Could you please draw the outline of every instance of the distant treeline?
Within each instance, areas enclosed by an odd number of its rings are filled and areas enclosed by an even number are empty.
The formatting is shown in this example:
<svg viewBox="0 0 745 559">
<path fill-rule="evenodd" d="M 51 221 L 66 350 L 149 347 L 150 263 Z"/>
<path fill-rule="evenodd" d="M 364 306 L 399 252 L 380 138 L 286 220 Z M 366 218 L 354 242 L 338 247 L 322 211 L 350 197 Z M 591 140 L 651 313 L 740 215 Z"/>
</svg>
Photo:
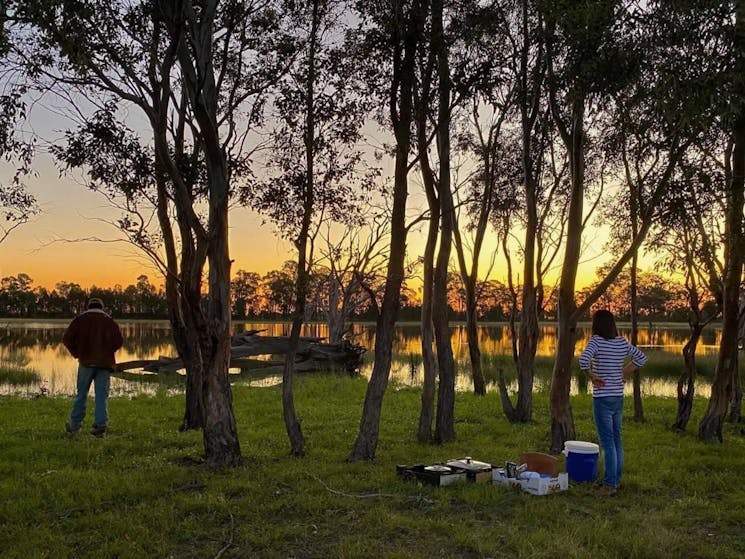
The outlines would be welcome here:
<svg viewBox="0 0 745 559">
<path fill-rule="evenodd" d="M 84 310 L 89 297 L 99 297 L 103 299 L 109 312 L 116 317 L 166 319 L 168 314 L 163 286 L 155 286 L 146 275 L 140 275 L 134 284 L 125 286 L 83 288 L 79 284 L 61 281 L 52 289 L 33 285 L 33 279 L 25 273 L 0 279 L 0 317 L 35 318 L 65 318 L 74 316 Z M 279 320 L 291 318 L 294 284 L 293 268 L 289 263 L 279 270 L 273 270 L 263 276 L 253 272 L 239 271 L 231 283 L 233 314 L 235 319 L 262 319 Z M 643 320 L 687 321 L 689 311 L 684 286 L 654 273 L 642 272 L 639 277 L 639 318 Z M 479 301 L 479 318 L 483 321 L 509 321 L 513 298 L 509 288 L 500 282 L 491 280 L 484 283 Z M 631 306 L 628 294 L 628 277 L 623 274 L 608 289 L 595 307 L 610 308 L 621 320 L 629 319 Z M 325 320 L 328 313 L 328 299 L 323 278 L 315 277 L 307 307 L 306 320 Z M 404 291 L 399 319 L 413 321 L 420 320 L 421 304 L 417 290 L 408 288 Z M 465 306 L 463 290 L 457 275 L 451 277 L 450 300 L 451 318 L 456 320 L 465 319 Z M 351 316 L 360 320 L 375 320 L 373 307 L 363 302 Z M 555 294 L 551 292 L 541 314 L 542 320 L 553 320 L 556 312 Z M 591 284 L 578 294 L 578 300 L 593 288 Z M 713 308 L 714 300 L 706 304 Z"/>
</svg>

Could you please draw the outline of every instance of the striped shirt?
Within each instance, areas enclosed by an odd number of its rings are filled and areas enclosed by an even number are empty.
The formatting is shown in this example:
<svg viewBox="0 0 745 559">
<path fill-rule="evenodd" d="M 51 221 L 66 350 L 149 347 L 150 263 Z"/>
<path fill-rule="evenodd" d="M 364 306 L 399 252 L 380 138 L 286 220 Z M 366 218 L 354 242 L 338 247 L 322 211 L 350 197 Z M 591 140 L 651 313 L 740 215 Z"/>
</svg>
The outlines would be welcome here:
<svg viewBox="0 0 745 559">
<path fill-rule="evenodd" d="M 579 357 L 579 364 L 582 371 L 591 371 L 606 382 L 602 387 L 593 387 L 593 397 L 612 397 L 623 396 L 624 390 L 624 382 L 622 371 L 628 356 L 637 367 L 643 366 L 648 359 L 644 353 L 621 336 L 611 339 L 607 339 L 597 335 L 593 335 L 585 349 Z"/>
</svg>

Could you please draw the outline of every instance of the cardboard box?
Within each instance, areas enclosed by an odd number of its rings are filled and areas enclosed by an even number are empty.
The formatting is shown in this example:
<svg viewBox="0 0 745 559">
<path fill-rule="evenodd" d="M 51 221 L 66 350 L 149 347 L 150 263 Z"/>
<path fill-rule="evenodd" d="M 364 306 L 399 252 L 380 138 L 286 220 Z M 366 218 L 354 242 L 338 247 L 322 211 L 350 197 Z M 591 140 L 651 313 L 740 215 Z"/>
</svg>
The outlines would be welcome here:
<svg viewBox="0 0 745 559">
<path fill-rule="evenodd" d="M 522 489 L 525 491 L 534 495 L 545 495 L 558 492 L 563 491 L 568 489 L 568 474 L 564 472 L 565 473 L 560 473 L 555 477 L 541 477 L 522 480 Z"/>
<path fill-rule="evenodd" d="M 525 480 L 521 480 L 517 478 L 511 478 L 507 477 L 505 471 L 501 468 L 494 468 L 492 471 L 492 482 L 495 484 L 502 485 L 508 487 L 523 489 L 522 488 Z"/>
<path fill-rule="evenodd" d="M 533 495 L 546 495 L 562 491 L 567 490 L 569 486 L 568 474 L 564 472 L 552 477 L 538 477 L 527 479 L 509 478 L 504 475 L 504 469 L 494 468 L 493 483 L 506 486 L 518 488 Z"/>
</svg>

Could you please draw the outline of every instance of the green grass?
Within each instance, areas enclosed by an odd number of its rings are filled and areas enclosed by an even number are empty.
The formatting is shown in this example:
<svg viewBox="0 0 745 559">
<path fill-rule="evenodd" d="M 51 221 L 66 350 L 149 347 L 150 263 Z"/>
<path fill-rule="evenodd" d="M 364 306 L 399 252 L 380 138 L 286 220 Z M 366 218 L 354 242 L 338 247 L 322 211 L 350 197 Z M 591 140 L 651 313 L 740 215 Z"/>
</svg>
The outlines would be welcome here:
<svg viewBox="0 0 745 559">
<path fill-rule="evenodd" d="M 627 464 L 621 494 L 615 498 L 596 498 L 588 485 L 572 485 L 567 492 L 541 498 L 492 485 L 468 484 L 438 488 L 399 481 L 395 474 L 395 464 L 429 463 L 466 456 L 497 463 L 515 459 L 522 450 L 547 450 L 549 432 L 547 395 L 536 394 L 534 423 L 510 426 L 502 417 L 496 392 L 481 398 L 459 393 L 456 401 L 457 441 L 439 447 L 415 442 L 420 395 L 417 390 L 390 386 L 385 398 L 376 462 L 349 463 L 345 460 L 356 436 L 366 385 L 364 379 L 329 375 L 297 378 L 296 405 L 308 447 L 306 458 L 292 459 L 282 420 L 280 388 L 235 388 L 234 401 L 245 465 L 219 474 L 201 464 L 201 433 L 177 433 L 184 398 L 162 395 L 110 400 L 110 432 L 101 440 L 84 433 L 68 438 L 62 430 L 71 406 L 70 398 L 0 399 L 0 554 L 3 558 L 70 557 L 149 557 L 440 558 L 518 557 L 523 558 L 732 558 L 745 556 L 743 460 L 745 445 L 739 426 L 726 425 L 725 444 L 702 444 L 694 435 L 706 402 L 697 399 L 688 433 L 675 434 L 666 427 L 674 418 L 674 400 L 645 399 L 646 424 L 627 422 L 624 430 Z M 580 395 L 572 399 L 578 439 L 595 440 L 588 395 Z"/>
</svg>

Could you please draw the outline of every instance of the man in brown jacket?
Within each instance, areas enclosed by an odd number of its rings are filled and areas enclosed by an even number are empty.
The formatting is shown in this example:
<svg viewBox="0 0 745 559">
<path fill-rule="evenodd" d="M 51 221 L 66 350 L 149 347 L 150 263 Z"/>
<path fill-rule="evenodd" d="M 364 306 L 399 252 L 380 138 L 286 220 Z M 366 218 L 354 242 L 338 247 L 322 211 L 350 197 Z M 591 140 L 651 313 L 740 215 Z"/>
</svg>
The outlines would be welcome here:
<svg viewBox="0 0 745 559">
<path fill-rule="evenodd" d="M 79 362 L 77 378 L 77 394 L 70 417 L 70 422 L 66 424 L 66 431 L 71 434 L 79 432 L 86 413 L 86 401 L 91 384 L 94 383 L 95 405 L 95 413 L 92 434 L 100 437 L 105 433 L 108 419 L 107 402 L 109 393 L 110 373 L 115 367 L 114 353 L 122 347 L 123 339 L 118 325 L 103 309 L 103 301 L 98 298 L 91 298 L 88 303 L 87 310 L 76 317 L 67 328 L 62 341 L 73 357 L 77 358 Z"/>
</svg>

